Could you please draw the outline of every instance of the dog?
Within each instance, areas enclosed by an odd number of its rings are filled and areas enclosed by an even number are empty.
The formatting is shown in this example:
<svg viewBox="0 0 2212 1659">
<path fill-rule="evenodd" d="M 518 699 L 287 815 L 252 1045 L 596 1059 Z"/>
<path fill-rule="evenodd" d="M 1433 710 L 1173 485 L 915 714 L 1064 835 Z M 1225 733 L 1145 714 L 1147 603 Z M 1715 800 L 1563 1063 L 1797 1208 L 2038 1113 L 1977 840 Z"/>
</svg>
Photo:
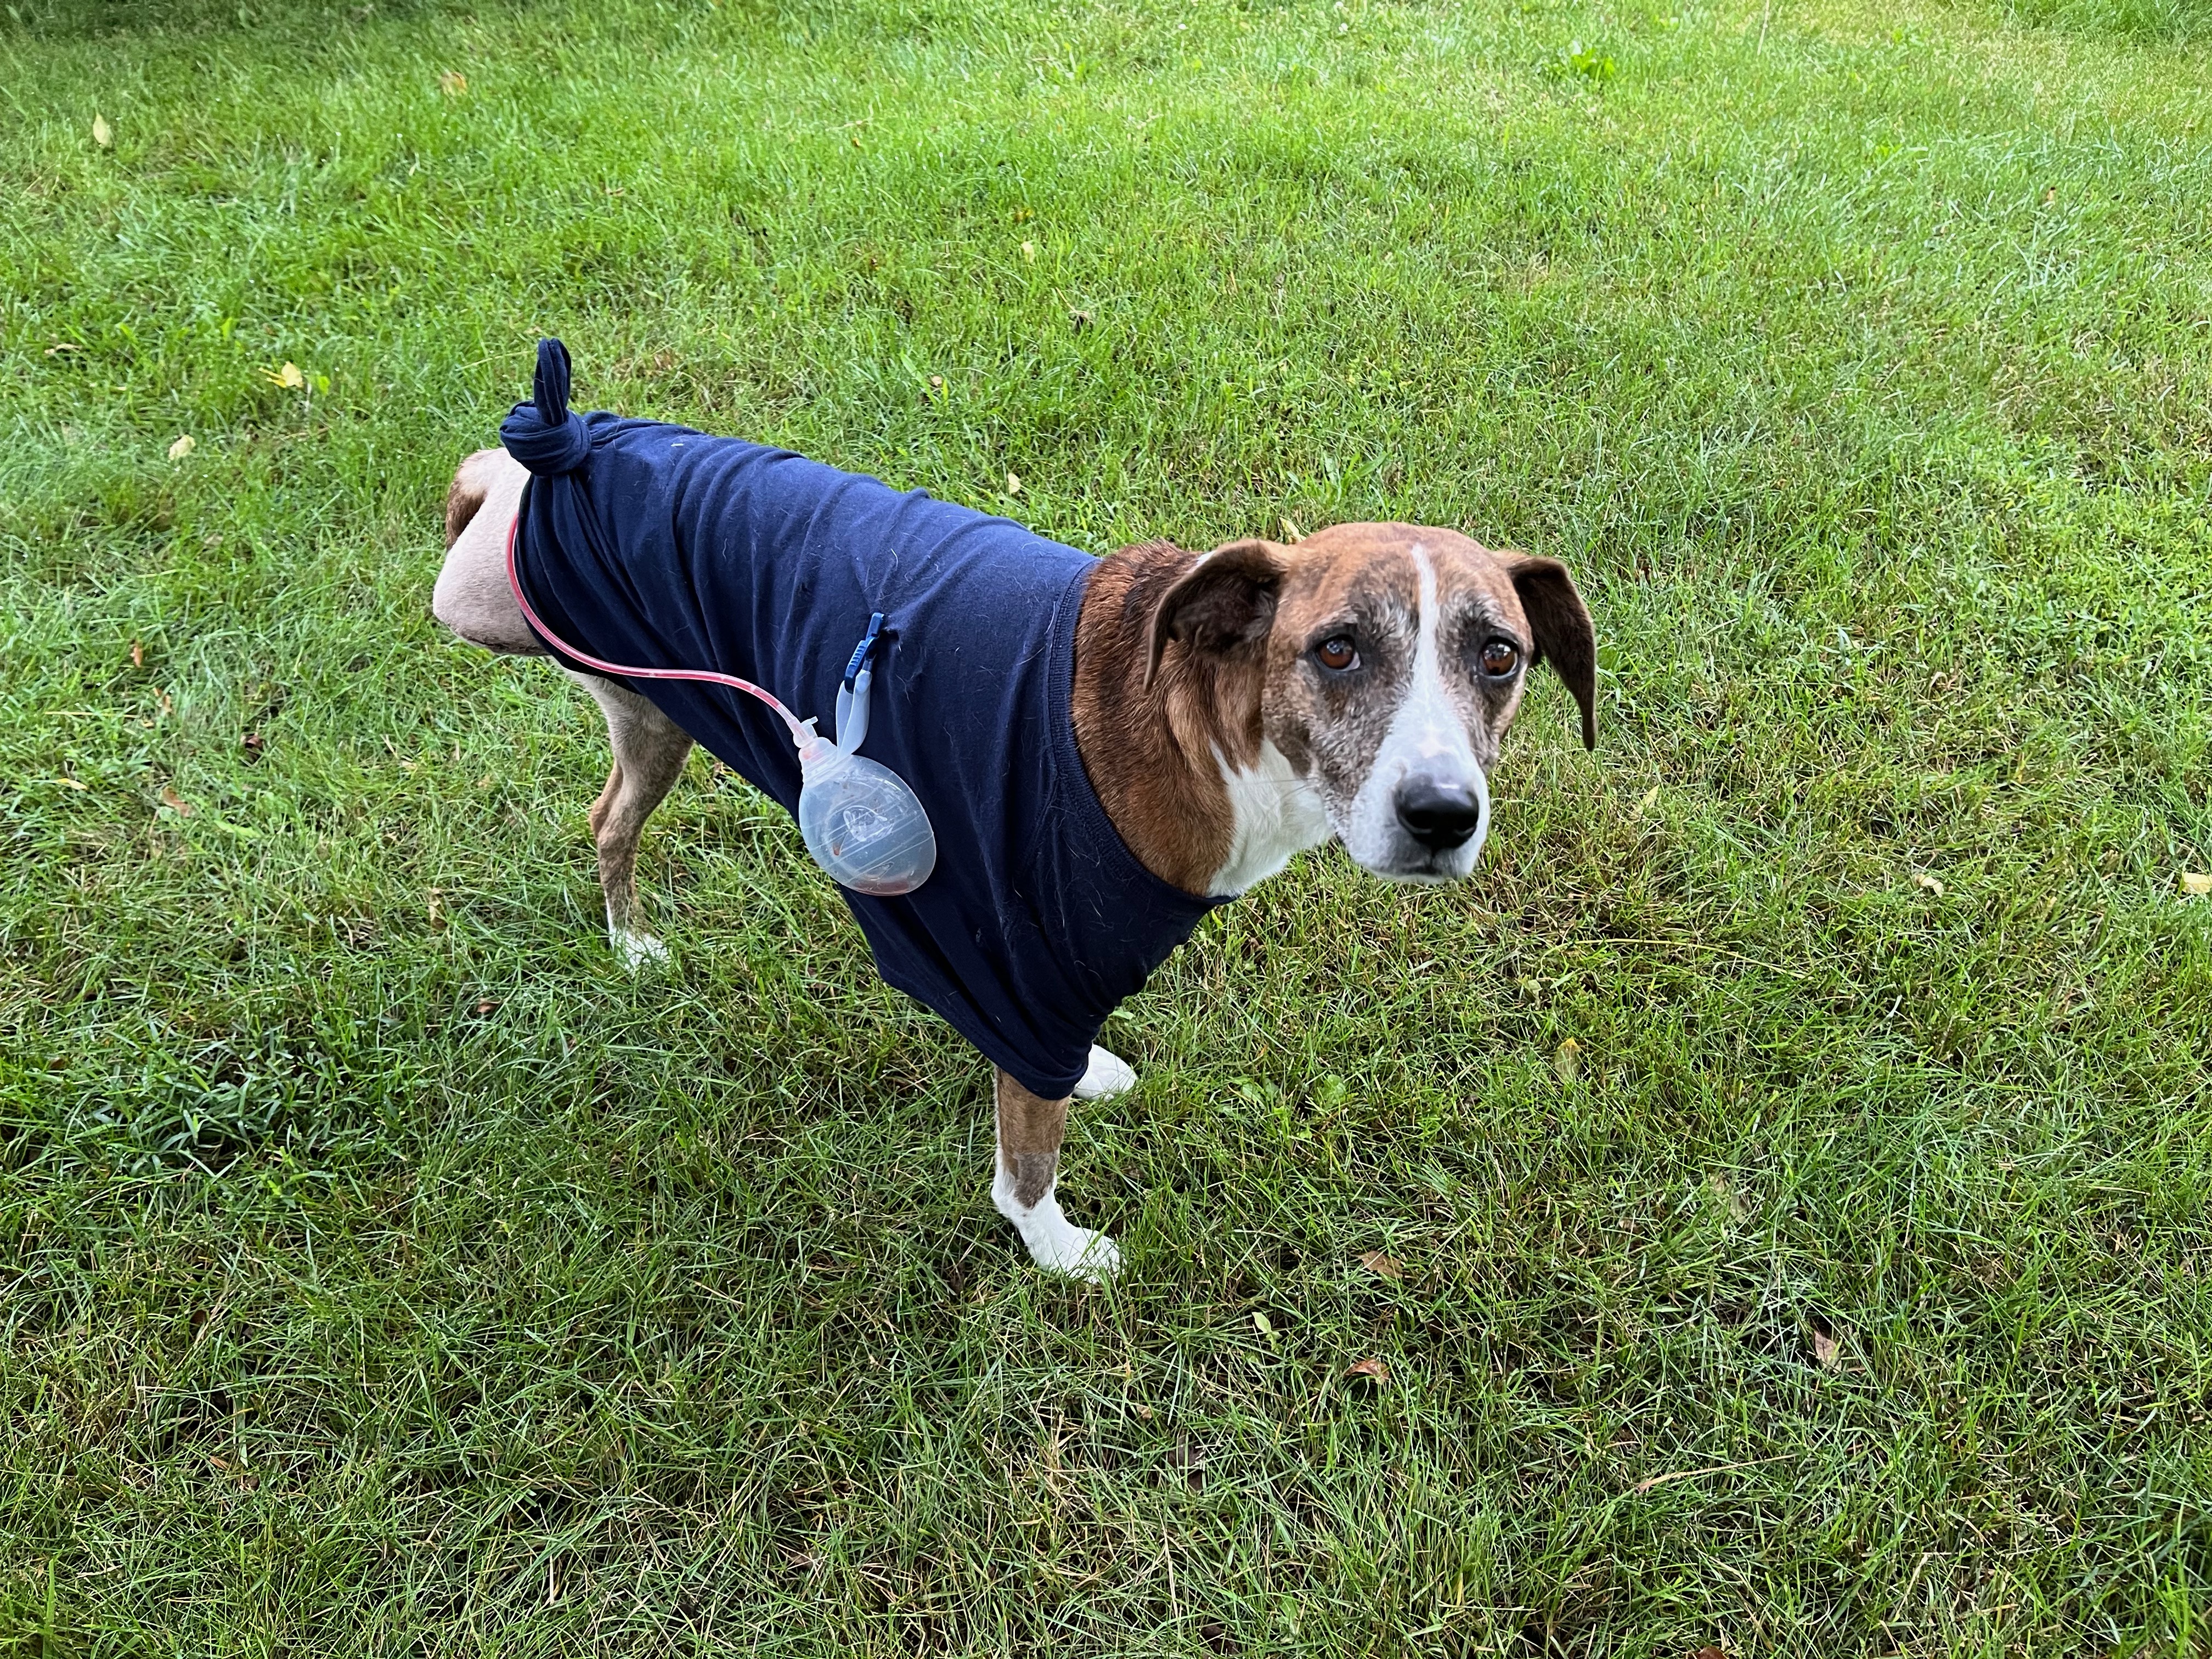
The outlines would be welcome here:
<svg viewBox="0 0 2212 1659">
<path fill-rule="evenodd" d="M 1206 915 L 1332 838 L 1364 870 L 1389 881 L 1441 885 L 1467 878 L 1490 829 L 1489 777 L 1533 668 L 1548 663 L 1578 702 L 1583 744 L 1595 748 L 1595 635 L 1567 568 L 1553 559 L 1489 549 L 1455 529 L 1395 523 L 1344 523 L 1291 543 L 1244 538 L 1200 555 L 1155 540 L 1096 560 L 1000 519 L 758 445 L 568 407 L 566 351 L 541 341 L 536 393 L 454 474 L 432 612 L 459 638 L 495 652 L 552 655 L 605 715 L 614 764 L 589 817 L 612 948 L 633 970 L 665 954 L 638 923 L 634 866 L 641 831 L 698 741 L 790 809 L 800 783 L 789 738 L 758 708 L 714 686 L 642 677 L 647 670 L 714 669 L 763 682 L 801 709 L 828 708 L 851 645 L 873 611 L 889 641 L 865 749 L 908 780 L 937 830 L 937 870 L 908 896 L 876 898 L 842 890 L 888 980 L 942 1014 L 994 1063 L 997 1136 L 992 1197 L 1042 1268 L 1098 1281 L 1119 1269 L 1113 1241 L 1066 1220 L 1055 1190 L 1069 1101 L 1111 1098 L 1137 1081 L 1130 1066 L 1094 1042 L 1107 1016 Z"/>
</svg>

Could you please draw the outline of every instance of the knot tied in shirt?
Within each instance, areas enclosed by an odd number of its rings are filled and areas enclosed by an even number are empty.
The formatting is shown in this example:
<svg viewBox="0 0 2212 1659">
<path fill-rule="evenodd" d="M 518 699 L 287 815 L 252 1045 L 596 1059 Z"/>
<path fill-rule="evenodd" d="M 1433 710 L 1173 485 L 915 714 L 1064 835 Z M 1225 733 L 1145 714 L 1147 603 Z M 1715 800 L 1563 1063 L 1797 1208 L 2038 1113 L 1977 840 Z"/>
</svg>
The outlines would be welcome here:
<svg viewBox="0 0 2212 1659">
<path fill-rule="evenodd" d="M 589 457 L 592 447 L 589 428 L 582 417 L 567 407 L 571 382 L 571 360 L 559 338 L 548 337 L 539 340 L 532 400 L 515 404 L 499 430 L 503 447 L 534 475 L 549 476 L 576 471 Z"/>
</svg>

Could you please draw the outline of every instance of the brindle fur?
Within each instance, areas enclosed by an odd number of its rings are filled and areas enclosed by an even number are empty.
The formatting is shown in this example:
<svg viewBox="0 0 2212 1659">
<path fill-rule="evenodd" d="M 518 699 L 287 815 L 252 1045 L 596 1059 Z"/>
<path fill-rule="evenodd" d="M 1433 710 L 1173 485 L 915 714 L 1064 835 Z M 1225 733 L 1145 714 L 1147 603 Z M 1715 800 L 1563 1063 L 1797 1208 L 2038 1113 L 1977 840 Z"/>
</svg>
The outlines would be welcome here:
<svg viewBox="0 0 2212 1659">
<path fill-rule="evenodd" d="M 1033 1094 L 1002 1070 L 994 1069 L 999 1165 L 1012 1183 L 1015 1202 L 1024 1209 L 1034 1208 L 1053 1189 L 1068 1114 L 1069 1098 L 1048 1099 Z"/>
</svg>

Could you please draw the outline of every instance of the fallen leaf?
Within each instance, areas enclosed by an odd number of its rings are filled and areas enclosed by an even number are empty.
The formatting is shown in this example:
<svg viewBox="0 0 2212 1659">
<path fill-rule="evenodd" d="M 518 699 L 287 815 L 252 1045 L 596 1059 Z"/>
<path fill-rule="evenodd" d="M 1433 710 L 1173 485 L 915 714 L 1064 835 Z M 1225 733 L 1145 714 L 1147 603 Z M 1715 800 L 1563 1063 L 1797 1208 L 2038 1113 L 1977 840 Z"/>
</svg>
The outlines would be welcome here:
<svg viewBox="0 0 2212 1659">
<path fill-rule="evenodd" d="M 1304 539 L 1303 533 L 1294 521 L 1285 515 L 1279 520 L 1284 541 L 1287 544 L 1297 544 Z"/>
<path fill-rule="evenodd" d="M 191 454 L 196 447 L 196 441 L 191 434 L 185 434 L 179 436 L 167 449 L 167 457 L 172 461 L 180 461 Z"/>
<path fill-rule="evenodd" d="M 1023 257 L 1026 262 L 1034 262 L 1036 257 L 1036 246 L 1033 241 L 1025 241 L 1021 244 L 1021 250 Z"/>
<path fill-rule="evenodd" d="M 1152 1419 L 1155 1414 L 1152 1407 L 1148 1405 L 1139 1402 L 1133 1407 L 1139 1417 L 1146 1420 Z"/>
<path fill-rule="evenodd" d="M 72 777 L 63 776 L 55 780 L 60 785 L 71 790 L 82 793 L 88 792 L 89 786 Z"/>
<path fill-rule="evenodd" d="M 113 136 L 112 127 L 104 116 L 96 112 L 90 131 L 96 146 L 104 150 L 112 148 Z"/>
<path fill-rule="evenodd" d="M 1660 792 L 1658 786 L 1655 785 L 1644 793 L 1632 813 L 1632 818 L 1639 818 L 1656 804 Z"/>
<path fill-rule="evenodd" d="M 1403 1272 L 1401 1263 L 1381 1251 L 1370 1250 L 1361 1254 L 1358 1259 L 1363 1266 L 1376 1275 L 1394 1280 L 1403 1279 Z"/>
<path fill-rule="evenodd" d="M 1258 1332 L 1264 1336 L 1272 1336 L 1273 1330 L 1273 1325 L 1263 1313 L 1256 1310 L 1251 1316 L 1252 1322 Z"/>
<path fill-rule="evenodd" d="M 82 349 L 80 345 L 71 343 L 64 342 L 56 343 L 46 348 L 44 355 L 49 357 L 53 357 L 67 354 L 80 352 Z"/>
<path fill-rule="evenodd" d="M 1022 492 L 1023 487 L 1022 481 L 1017 474 L 1009 470 L 1006 478 L 1006 493 L 1010 496 L 1018 496 Z"/>
<path fill-rule="evenodd" d="M 1717 1646 L 1709 1644 L 1698 1650 L 1691 1659 L 1727 1659 L 1724 1650 Z"/>
<path fill-rule="evenodd" d="M 1725 1173 L 1715 1170 L 1707 1176 L 1706 1186 L 1716 1200 L 1725 1205 L 1734 1219 L 1741 1220 L 1747 1218 L 1752 1210 L 1748 1198 L 1734 1188 Z"/>
<path fill-rule="evenodd" d="M 479 1016 L 489 1014 L 496 1010 L 501 1005 L 496 1000 L 484 999 L 478 1001 L 475 1006 L 474 1012 Z"/>
<path fill-rule="evenodd" d="M 1370 1358 L 1358 1361 L 1349 1367 L 1345 1374 L 1346 1377 L 1361 1376 L 1371 1377 L 1378 1382 L 1387 1380 L 1390 1374 L 1388 1367 L 1380 1358 Z"/>
<path fill-rule="evenodd" d="M 1933 896 L 1941 896 L 1945 890 L 1943 883 L 1929 872 L 1915 872 L 1913 879 L 1916 884 Z"/>
<path fill-rule="evenodd" d="M 1580 1046 L 1577 1040 L 1570 1036 L 1561 1042 L 1555 1053 L 1553 1062 L 1555 1072 L 1563 1083 L 1573 1083 L 1578 1075 Z"/>
<path fill-rule="evenodd" d="M 933 390 L 942 390 L 945 385 L 944 378 L 940 375 L 933 374 L 928 377 L 928 384 Z"/>
<path fill-rule="evenodd" d="M 434 888 L 428 890 L 426 907 L 428 921 L 433 928 L 441 928 L 446 925 L 442 904 L 442 890 Z"/>
<path fill-rule="evenodd" d="M 1817 1363 L 1825 1370 L 1834 1370 L 1839 1367 L 1841 1361 L 1841 1346 L 1838 1338 L 1829 1330 L 1815 1326 L 1812 1332 L 1812 1344 Z"/>
<path fill-rule="evenodd" d="M 290 390 L 303 390 L 307 384 L 304 374 L 295 362 L 287 361 L 277 370 L 262 370 L 264 379 L 271 384 Z"/>
<path fill-rule="evenodd" d="M 2212 895 L 2212 873 L 2183 872 L 2179 877 L 2181 889 L 2185 895 L 2202 896 Z"/>
<path fill-rule="evenodd" d="M 231 1465 L 222 1457 L 210 1455 L 210 1462 L 216 1469 L 228 1471 Z"/>
<path fill-rule="evenodd" d="M 1078 331 L 1093 322 L 1093 313 L 1087 310 L 1078 309 L 1069 311 L 1069 321 Z"/>
<path fill-rule="evenodd" d="M 171 696 L 165 690 L 156 687 L 155 691 L 155 698 L 158 712 L 164 716 L 173 712 L 173 705 Z"/>
<path fill-rule="evenodd" d="M 129 656 L 134 667 L 143 666 L 143 648 L 141 641 L 135 639 L 130 643 Z"/>
<path fill-rule="evenodd" d="M 258 758 L 264 750 L 265 741 L 262 734 L 256 730 L 246 733 L 242 739 L 243 747 L 255 758 Z"/>
<path fill-rule="evenodd" d="M 439 88 L 442 94 L 448 98 L 459 98 L 467 94 L 468 82 L 465 76 L 459 72 L 448 70 L 441 72 L 438 78 Z"/>
<path fill-rule="evenodd" d="M 165 785 L 161 791 L 159 798 L 161 804 L 182 817 L 190 817 L 194 810 L 191 805 L 181 797 L 173 787 Z"/>
</svg>

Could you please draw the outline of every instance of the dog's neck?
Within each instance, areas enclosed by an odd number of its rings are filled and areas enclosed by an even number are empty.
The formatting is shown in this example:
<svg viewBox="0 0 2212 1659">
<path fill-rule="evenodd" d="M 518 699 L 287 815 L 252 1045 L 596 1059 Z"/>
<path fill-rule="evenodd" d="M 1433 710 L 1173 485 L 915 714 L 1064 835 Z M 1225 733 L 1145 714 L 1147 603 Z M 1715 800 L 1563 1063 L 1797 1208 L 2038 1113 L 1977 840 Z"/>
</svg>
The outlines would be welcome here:
<svg viewBox="0 0 2212 1659">
<path fill-rule="evenodd" d="M 1078 747 L 1091 782 L 1124 843 L 1154 875 L 1189 892 L 1214 896 L 1236 895 L 1279 870 L 1295 854 L 1331 837 L 1319 797 L 1265 738 L 1261 722 L 1261 663 L 1198 661 L 1172 653 L 1148 688 L 1145 682 L 1152 621 L 1162 597 L 1197 557 L 1163 542 L 1128 548 L 1100 563 L 1089 581 L 1079 622 L 1073 674 L 1073 711 Z"/>
</svg>

